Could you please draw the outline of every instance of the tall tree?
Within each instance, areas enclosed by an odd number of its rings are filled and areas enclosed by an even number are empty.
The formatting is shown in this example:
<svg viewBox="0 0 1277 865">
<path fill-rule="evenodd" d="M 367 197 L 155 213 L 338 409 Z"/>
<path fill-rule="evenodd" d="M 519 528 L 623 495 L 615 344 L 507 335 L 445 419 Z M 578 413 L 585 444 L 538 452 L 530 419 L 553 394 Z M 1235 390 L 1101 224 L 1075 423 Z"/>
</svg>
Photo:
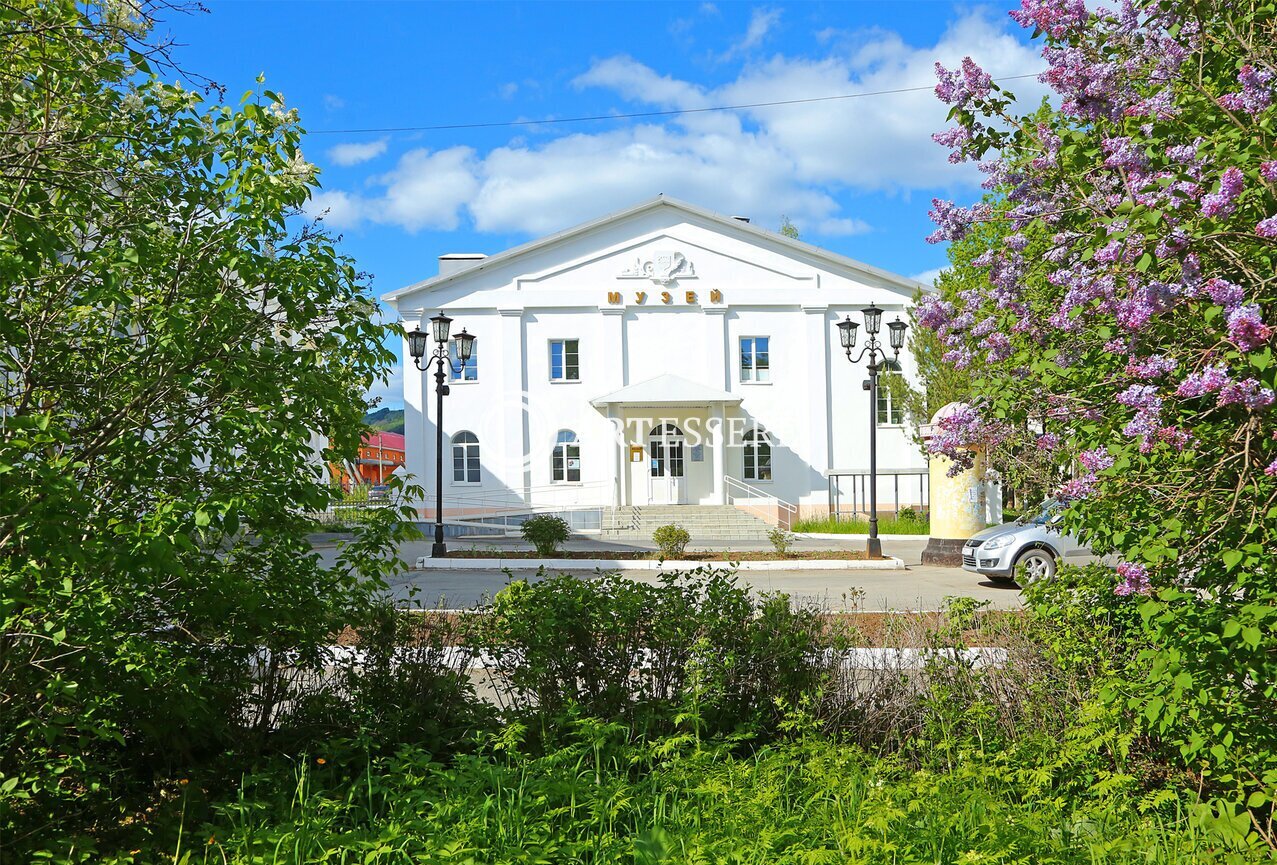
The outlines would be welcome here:
<svg viewBox="0 0 1277 865">
<path fill-rule="evenodd" d="M 951 420 L 936 447 L 960 460 L 965 442 L 1035 436 L 1035 446 L 1077 459 L 1078 473 L 1056 491 L 1071 504 L 1066 519 L 1098 548 L 1121 554 L 1116 593 L 1137 599 L 1157 644 L 1145 679 L 1131 685 L 1149 731 L 1170 737 L 1219 801 L 1215 819 L 1227 822 L 1245 805 L 1263 833 L 1277 788 L 1277 557 L 1277 365 L 1273 357 L 1277 296 L 1277 14 L 1271 3 L 1126 2 L 1119 11 L 1092 11 L 1080 0 L 1023 0 L 1015 19 L 1045 38 L 1043 80 L 1056 89 L 1062 103 L 1043 120 L 1011 115 L 1011 100 L 968 57 L 957 71 L 938 68 L 937 96 L 951 105 L 955 127 L 935 136 L 958 160 L 977 159 L 995 187 L 1009 189 L 1005 214 L 983 203 L 970 208 L 935 201 L 936 240 L 961 241 L 980 223 L 1004 218 L 1008 229 L 999 247 L 963 269 L 974 287 L 955 302 L 928 301 L 919 316 L 960 359 L 982 363 L 972 407 Z M 1042 254 L 1027 253 L 1036 232 L 1050 240 Z"/>
<path fill-rule="evenodd" d="M 122 2 L 80 5 L 68 0 L 11 0 L 0 7 L 0 284 L 4 285 L 0 331 L 0 803 L 0 833 L 12 841 L 11 820 L 61 819 L 118 769 L 178 758 L 268 728 L 280 682 L 251 676 L 251 658 L 279 659 L 288 650 L 303 664 L 353 612 L 387 565 L 398 524 L 388 519 L 346 550 L 338 567 L 324 567 L 306 541 L 307 513 L 327 507 L 330 494 L 311 440 L 326 435 L 337 458 L 353 456 L 361 432 L 365 389 L 391 360 L 360 274 L 322 228 L 299 218 L 317 174 L 301 153 L 298 117 L 267 89 L 248 93 L 235 107 L 157 78 L 156 68 L 177 75 L 149 39 L 153 6 Z"/>
</svg>

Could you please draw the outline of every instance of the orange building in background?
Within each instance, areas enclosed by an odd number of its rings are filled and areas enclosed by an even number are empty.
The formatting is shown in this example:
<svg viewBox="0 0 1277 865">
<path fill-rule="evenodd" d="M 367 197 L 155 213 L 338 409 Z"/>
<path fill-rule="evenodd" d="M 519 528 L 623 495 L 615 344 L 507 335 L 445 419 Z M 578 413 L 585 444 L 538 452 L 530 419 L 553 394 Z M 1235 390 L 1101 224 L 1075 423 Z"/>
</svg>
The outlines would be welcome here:
<svg viewBox="0 0 1277 865">
<path fill-rule="evenodd" d="M 330 466 L 333 478 L 346 489 L 353 485 L 374 485 L 384 483 L 394 471 L 405 464 L 405 441 L 404 434 L 378 431 L 371 431 L 364 434 L 356 461 L 344 465 L 334 464 Z"/>
</svg>

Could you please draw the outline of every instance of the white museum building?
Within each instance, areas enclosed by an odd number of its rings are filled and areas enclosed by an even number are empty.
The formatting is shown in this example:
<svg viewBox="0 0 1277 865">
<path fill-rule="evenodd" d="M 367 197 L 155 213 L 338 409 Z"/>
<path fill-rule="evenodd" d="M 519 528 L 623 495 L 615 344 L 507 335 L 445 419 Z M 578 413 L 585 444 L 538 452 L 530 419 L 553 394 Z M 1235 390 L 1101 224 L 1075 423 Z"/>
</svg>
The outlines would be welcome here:
<svg viewBox="0 0 1277 865">
<path fill-rule="evenodd" d="M 452 318 L 451 331 L 474 335 L 472 358 L 462 370 L 451 369 L 443 410 L 444 520 L 464 520 L 531 511 L 578 513 L 577 528 L 594 528 L 612 512 L 648 506 L 735 505 L 775 522 L 864 509 L 871 411 L 877 423 L 879 512 L 925 504 L 927 466 L 888 387 L 880 387 L 875 407 L 864 389 L 868 362 L 850 363 L 841 346 L 837 322 L 873 304 L 883 311 L 882 343 L 886 344 L 887 323 L 906 314 L 918 282 L 663 195 L 652 200 L 497 254 L 441 255 L 438 274 L 385 296 L 409 330 L 431 331 L 430 318 L 442 312 Z M 437 415 L 433 365 L 415 368 L 404 340 L 406 471 L 428 494 L 418 505 L 424 519 L 434 519 Z M 889 374 L 914 375 L 907 345 Z"/>
</svg>

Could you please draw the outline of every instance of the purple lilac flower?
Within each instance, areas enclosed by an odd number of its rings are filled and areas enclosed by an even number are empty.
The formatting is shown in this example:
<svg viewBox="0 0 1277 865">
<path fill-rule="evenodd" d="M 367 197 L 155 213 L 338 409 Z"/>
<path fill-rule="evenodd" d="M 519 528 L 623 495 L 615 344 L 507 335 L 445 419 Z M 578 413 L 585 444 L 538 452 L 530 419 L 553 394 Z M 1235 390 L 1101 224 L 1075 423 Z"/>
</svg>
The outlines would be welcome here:
<svg viewBox="0 0 1277 865">
<path fill-rule="evenodd" d="M 1023 27 L 1044 31 L 1058 40 L 1071 30 L 1080 28 L 1087 21 L 1089 13 L 1083 0 L 1064 0 L 1064 2 L 1051 2 L 1051 0 L 1021 0 L 1021 9 L 1010 11 L 1009 16 Z"/>
<path fill-rule="evenodd" d="M 1255 67 L 1246 63 L 1238 73 L 1238 82 L 1243 86 L 1241 91 L 1224 95 L 1218 100 L 1221 105 L 1229 110 L 1245 112 L 1252 115 L 1258 114 L 1272 103 L 1274 73 L 1268 69 Z"/>
<path fill-rule="evenodd" d="M 1101 142 L 1103 150 L 1107 155 L 1104 165 L 1111 168 L 1122 168 L 1130 170 L 1142 170 L 1147 164 L 1147 158 L 1141 149 L 1128 137 L 1114 137 L 1105 139 Z"/>
<path fill-rule="evenodd" d="M 1181 382 L 1176 391 L 1177 396 L 1188 398 L 1196 397 L 1218 391 L 1232 383 L 1230 378 L 1222 366 L 1213 366 L 1196 373 L 1192 373 Z"/>
<path fill-rule="evenodd" d="M 1231 383 L 1227 385 L 1220 390 L 1217 404 L 1221 406 L 1236 404 L 1241 404 L 1252 409 L 1258 409 L 1273 404 L 1275 396 L 1272 389 L 1261 386 L 1257 380 L 1250 378 L 1241 382 Z"/>
<path fill-rule="evenodd" d="M 1050 452 L 1056 450 L 1059 446 L 1059 436 L 1054 433 L 1047 432 L 1038 436 L 1036 440 L 1036 448 L 1041 451 Z"/>
<path fill-rule="evenodd" d="M 1158 430 L 1157 435 L 1158 440 L 1166 443 L 1178 451 L 1182 451 L 1193 438 L 1192 434 L 1185 430 L 1177 426 L 1167 426 Z"/>
<path fill-rule="evenodd" d="M 1157 355 L 1146 358 L 1138 359 L 1133 357 L 1129 358 L 1125 371 L 1128 376 L 1145 380 L 1157 378 L 1174 371 L 1178 365 L 1178 361 L 1174 358 L 1162 355 Z"/>
<path fill-rule="evenodd" d="M 956 242 L 964 237 L 972 223 L 984 217 L 988 211 L 987 205 L 977 205 L 972 208 L 965 208 L 937 198 L 932 200 L 933 209 L 927 214 L 939 228 L 925 239 L 930 243 L 937 243 L 947 240 Z"/>
<path fill-rule="evenodd" d="M 935 133 L 931 136 L 933 141 L 951 150 L 947 161 L 953 164 L 957 164 L 966 161 L 969 147 L 972 137 L 969 130 L 964 126 L 958 126 L 941 132 Z"/>
<path fill-rule="evenodd" d="M 1121 596 L 1129 596 L 1133 594 L 1147 595 L 1151 593 L 1151 586 L 1149 582 L 1147 568 L 1141 564 L 1125 562 L 1120 562 L 1117 568 L 1118 576 L 1122 578 L 1122 582 L 1114 588 L 1114 594 Z"/>
<path fill-rule="evenodd" d="M 1238 167 L 1233 166 L 1224 171 L 1220 179 L 1220 188 L 1218 192 L 1208 194 L 1202 200 L 1201 212 L 1205 217 L 1225 217 L 1232 214 L 1236 207 L 1236 200 L 1244 187 L 1244 176 Z"/>
<path fill-rule="evenodd" d="M 1093 473 L 1069 480 L 1054 491 L 1054 497 L 1065 502 L 1085 498 L 1094 493 L 1098 479 Z"/>
<path fill-rule="evenodd" d="M 991 76 L 985 72 L 969 56 L 963 58 L 960 70 L 949 71 L 940 63 L 935 63 L 935 71 L 938 81 L 935 90 L 936 96 L 945 103 L 961 107 L 967 107 L 972 101 L 982 99 L 988 96 L 992 83 Z"/>
<path fill-rule="evenodd" d="M 1117 401 L 1121 404 L 1129 407 L 1142 408 L 1150 407 L 1155 405 L 1160 407 L 1161 399 L 1157 395 L 1157 387 L 1150 385 L 1142 385 L 1136 384 L 1130 386 L 1123 392 L 1117 396 Z"/>
<path fill-rule="evenodd" d="M 1256 224 L 1255 229 L 1255 234 L 1261 237 L 1270 238 L 1277 238 L 1277 214 L 1263 220 Z"/>
<path fill-rule="evenodd" d="M 1173 162 L 1185 164 L 1194 162 L 1197 158 L 1198 146 L 1196 142 L 1192 144 L 1185 144 L 1168 146 L 1165 151 L 1166 157 Z"/>
<path fill-rule="evenodd" d="M 1268 181 L 1277 183 L 1277 160 L 1262 162 L 1259 169 L 1261 177 Z"/>
<path fill-rule="evenodd" d="M 1103 447 L 1082 451 L 1078 456 L 1079 462 L 1092 473 L 1096 473 L 1112 467 L 1116 461 Z"/>
<path fill-rule="evenodd" d="M 1277 458 L 1273 462 L 1268 465 L 1265 469 L 1265 475 L 1270 476 L 1277 476 Z"/>
<path fill-rule="evenodd" d="M 1236 307 L 1228 315 L 1227 321 L 1230 340 L 1244 351 L 1256 350 L 1266 344 L 1272 336 L 1272 328 L 1263 322 L 1258 304 L 1248 304 Z"/>
<path fill-rule="evenodd" d="M 1241 303 L 1244 298 L 1244 290 L 1239 286 L 1217 276 L 1206 281 L 1204 287 L 1214 304 L 1227 308 L 1231 308 Z"/>
</svg>

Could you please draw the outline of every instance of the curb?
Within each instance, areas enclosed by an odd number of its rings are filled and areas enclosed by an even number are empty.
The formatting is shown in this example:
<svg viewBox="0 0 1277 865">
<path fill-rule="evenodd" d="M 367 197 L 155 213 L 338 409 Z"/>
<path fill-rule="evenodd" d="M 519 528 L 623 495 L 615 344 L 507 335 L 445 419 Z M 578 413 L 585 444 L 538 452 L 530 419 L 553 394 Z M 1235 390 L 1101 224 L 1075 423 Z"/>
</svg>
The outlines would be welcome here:
<svg viewBox="0 0 1277 865">
<path fill-rule="evenodd" d="M 865 533 L 794 533 L 797 537 L 818 540 L 866 541 L 869 536 Z M 879 539 L 884 542 L 893 540 L 900 541 L 926 541 L 930 539 L 931 535 L 895 534 L 879 534 Z"/>
<path fill-rule="evenodd" d="M 726 568 L 740 571 L 795 570 L 905 570 L 903 559 L 891 557 L 880 560 L 814 560 L 746 561 L 733 564 L 727 561 L 653 560 L 584 559 L 549 559 L 457 558 L 433 559 L 429 557 L 418 557 L 415 570 L 536 570 L 543 568 L 550 570 L 667 571 L 692 570 L 708 566 Z"/>
</svg>

